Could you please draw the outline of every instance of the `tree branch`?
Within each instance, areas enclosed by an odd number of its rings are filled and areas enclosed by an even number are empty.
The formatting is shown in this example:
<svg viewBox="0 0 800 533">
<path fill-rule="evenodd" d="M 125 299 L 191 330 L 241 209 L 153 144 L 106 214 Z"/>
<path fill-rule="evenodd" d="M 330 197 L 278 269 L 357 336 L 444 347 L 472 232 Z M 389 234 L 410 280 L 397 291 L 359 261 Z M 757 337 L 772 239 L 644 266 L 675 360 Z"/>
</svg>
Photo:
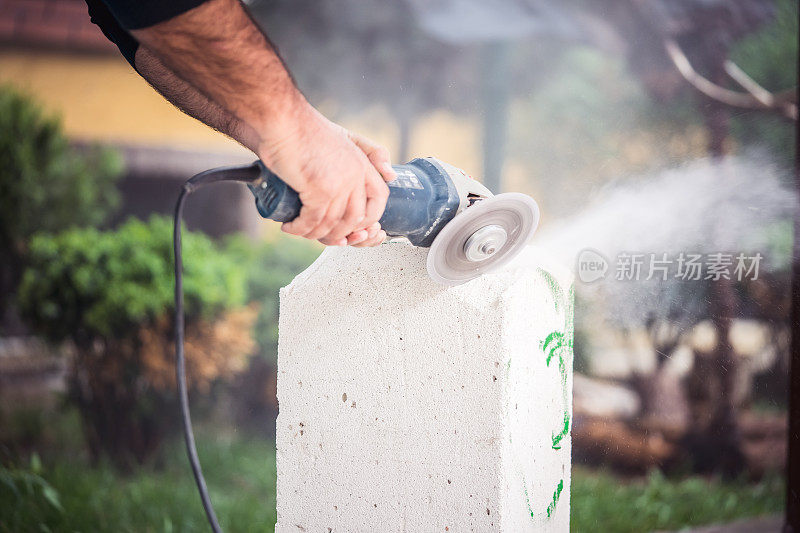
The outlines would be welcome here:
<svg viewBox="0 0 800 533">
<path fill-rule="evenodd" d="M 724 61 L 724 68 L 727 74 L 751 95 L 759 102 L 766 107 L 773 107 L 775 104 L 775 99 L 773 95 L 761 86 L 734 63 L 730 60 Z"/>
<path fill-rule="evenodd" d="M 726 60 L 724 66 L 726 73 L 751 95 L 763 105 L 768 108 L 780 109 L 787 117 L 797 121 L 798 115 L 798 109 L 794 102 L 796 99 L 796 90 L 783 91 L 782 93 L 773 94 L 760 85 L 731 60 Z"/>
<path fill-rule="evenodd" d="M 664 48 L 668 56 L 684 79 L 700 92 L 712 99 L 732 107 L 748 109 L 759 109 L 776 111 L 792 120 L 797 121 L 798 115 L 797 105 L 792 101 L 796 99 L 796 88 L 774 95 L 759 85 L 730 60 L 726 61 L 725 66 L 726 72 L 747 91 L 746 93 L 729 90 L 712 82 L 698 73 L 675 40 L 667 37 L 664 41 Z"/>
</svg>

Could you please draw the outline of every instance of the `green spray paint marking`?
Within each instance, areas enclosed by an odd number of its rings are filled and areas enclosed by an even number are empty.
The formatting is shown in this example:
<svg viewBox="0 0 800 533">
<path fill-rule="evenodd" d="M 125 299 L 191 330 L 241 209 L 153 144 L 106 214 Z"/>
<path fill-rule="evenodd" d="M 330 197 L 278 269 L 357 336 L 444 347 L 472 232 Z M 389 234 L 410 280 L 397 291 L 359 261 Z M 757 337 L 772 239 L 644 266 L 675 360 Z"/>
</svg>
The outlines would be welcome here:
<svg viewBox="0 0 800 533">
<path fill-rule="evenodd" d="M 546 363 L 549 366 L 551 360 L 563 343 L 564 333 L 557 331 L 555 331 L 550 333 L 542 343 L 540 347 L 547 355 Z M 552 346 L 550 345 L 554 342 L 556 343 Z"/>
<path fill-rule="evenodd" d="M 563 490 L 564 482 L 563 477 L 556 487 L 551 501 L 546 510 L 546 514 L 547 518 L 551 518 L 554 512 Z M 535 513 L 531 506 L 527 488 L 523 482 L 523 487 L 526 505 L 531 518 L 535 518 Z"/>
<path fill-rule="evenodd" d="M 563 479 L 561 479 L 558 484 L 554 492 L 552 501 L 548 506 L 546 512 L 548 518 L 550 518 L 555 510 L 555 508 L 562 492 L 564 483 Z"/>
<path fill-rule="evenodd" d="M 564 296 L 562 288 L 554 276 L 549 272 L 540 267 L 536 270 L 544 279 L 550 290 L 554 303 L 555 311 L 558 312 L 560 304 L 563 302 Z"/>
<path fill-rule="evenodd" d="M 570 347 L 572 348 L 573 344 L 574 330 L 574 311 L 575 291 L 574 284 L 571 284 L 568 293 L 566 315 L 566 322 L 565 326 L 566 332 L 569 338 Z"/>
<path fill-rule="evenodd" d="M 552 274 L 543 269 L 536 269 L 542 276 L 550 289 L 554 304 L 555 312 L 559 313 L 559 309 L 564 303 L 564 323 L 563 330 L 557 330 L 552 332 L 541 342 L 540 347 L 546 356 L 546 363 L 549 368 L 552 359 L 557 358 L 562 391 L 563 423 L 560 430 L 552 432 L 552 449 L 561 450 L 561 441 L 568 435 L 571 419 L 569 410 L 568 385 L 568 376 L 566 362 L 567 357 L 572 358 L 574 329 L 574 285 L 571 285 L 565 302 L 564 293 L 560 285 Z"/>
<path fill-rule="evenodd" d="M 546 363 L 548 367 L 553 359 L 557 356 L 562 388 L 563 416 L 563 424 L 559 432 L 552 435 L 552 449 L 561 450 L 561 441 L 568 435 L 570 426 L 570 414 L 568 408 L 567 373 L 566 357 L 571 361 L 573 348 L 574 326 L 574 285 L 571 285 L 565 302 L 564 293 L 560 285 L 552 274 L 538 267 L 538 272 L 544 279 L 550 290 L 554 305 L 554 309 L 557 314 L 564 303 L 564 326 L 562 331 L 553 331 L 540 343 L 540 347 L 546 356 Z M 546 510 L 546 515 L 548 519 L 552 517 L 564 487 L 563 477 L 557 485 L 551 501 Z M 535 518 L 535 513 L 531 505 L 524 473 L 520 472 L 526 506 L 531 518 Z M 510 359 L 506 367 L 510 368 Z"/>
<path fill-rule="evenodd" d="M 526 505 L 531 517 L 534 518 L 535 515 L 530 503 L 530 500 L 527 489 L 524 479 L 523 480 L 523 487 Z"/>
<path fill-rule="evenodd" d="M 568 407 L 567 372 L 565 357 L 565 351 L 571 354 L 571 347 L 569 342 L 564 342 L 564 334 L 560 332 L 552 332 L 542 343 L 542 348 L 547 355 L 546 359 L 546 363 L 548 367 L 555 356 L 557 356 L 558 366 L 561 383 L 563 414 L 563 426 L 558 433 L 553 432 L 552 437 L 552 448 L 556 450 L 561 449 L 561 441 L 568 435 L 570 424 L 570 415 Z"/>
<path fill-rule="evenodd" d="M 565 413 L 563 420 L 563 426 L 561 431 L 557 434 L 552 434 L 552 448 L 555 450 L 561 450 L 561 442 L 568 433 L 570 424 L 570 419 L 569 415 Z"/>
</svg>

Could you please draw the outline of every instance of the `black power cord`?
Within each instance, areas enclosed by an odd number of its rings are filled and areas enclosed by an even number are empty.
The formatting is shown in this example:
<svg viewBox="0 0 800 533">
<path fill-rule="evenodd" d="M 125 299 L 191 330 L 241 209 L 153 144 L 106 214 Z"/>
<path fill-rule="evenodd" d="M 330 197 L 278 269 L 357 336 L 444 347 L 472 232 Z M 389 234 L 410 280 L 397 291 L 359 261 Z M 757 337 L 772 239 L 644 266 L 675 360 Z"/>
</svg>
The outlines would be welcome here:
<svg viewBox="0 0 800 533">
<path fill-rule="evenodd" d="M 262 178 L 262 166 L 257 162 L 250 165 L 217 168 L 200 173 L 189 179 L 184 185 L 177 202 L 174 214 L 174 234 L 173 241 L 175 264 L 175 333 L 176 373 L 184 436 L 189 460 L 208 521 L 214 533 L 222 533 L 209 496 L 197 453 L 190 415 L 185 366 L 184 341 L 184 328 L 183 268 L 181 239 L 182 219 L 185 202 L 189 195 L 196 190 L 212 183 L 227 181 L 255 184 Z"/>
</svg>

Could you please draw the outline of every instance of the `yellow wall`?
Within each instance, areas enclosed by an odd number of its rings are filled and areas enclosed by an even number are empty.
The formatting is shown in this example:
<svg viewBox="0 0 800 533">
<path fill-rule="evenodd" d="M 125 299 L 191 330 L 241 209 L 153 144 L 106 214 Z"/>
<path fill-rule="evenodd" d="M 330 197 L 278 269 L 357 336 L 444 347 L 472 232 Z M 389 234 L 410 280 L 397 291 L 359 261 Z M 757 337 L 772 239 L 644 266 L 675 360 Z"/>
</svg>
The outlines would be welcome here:
<svg viewBox="0 0 800 533">
<path fill-rule="evenodd" d="M 473 119 L 457 116 L 439 109 L 416 119 L 410 139 L 410 157 L 435 157 L 461 168 L 475 177 L 480 177 L 482 169 L 479 124 Z M 381 109 L 372 107 L 358 114 L 337 117 L 342 125 L 350 130 L 360 132 L 387 147 L 392 154 L 394 163 L 405 163 L 398 160 L 397 147 L 399 143 L 399 133 L 396 125 L 388 113 Z M 321 105 L 321 111 L 326 114 L 327 106 Z"/>
<path fill-rule="evenodd" d="M 139 144 L 196 150 L 247 152 L 236 143 L 185 115 L 169 104 L 135 73 L 120 56 L 71 54 L 36 50 L 26 51 L 0 48 L 0 83 L 7 82 L 31 94 L 49 110 L 61 115 L 67 135 L 74 139 L 127 144 Z M 474 176 L 480 176 L 480 131 L 474 120 L 457 117 L 447 112 L 434 112 L 416 122 L 411 139 L 411 156 L 435 156 L 461 167 Z M 369 108 L 355 115 L 337 116 L 335 102 L 325 102 L 319 108 L 329 116 L 338 118 L 344 126 L 371 137 L 388 147 L 395 155 L 398 142 L 397 127 L 387 112 L 379 108 Z"/>
<path fill-rule="evenodd" d="M 220 151 L 243 150 L 237 144 L 182 113 L 168 103 L 142 80 L 121 57 L 63 54 L 55 52 L 0 50 L 0 83 L 7 82 L 31 94 L 49 110 L 61 115 L 66 133 L 74 139 L 121 143 L 140 144 Z"/>
</svg>

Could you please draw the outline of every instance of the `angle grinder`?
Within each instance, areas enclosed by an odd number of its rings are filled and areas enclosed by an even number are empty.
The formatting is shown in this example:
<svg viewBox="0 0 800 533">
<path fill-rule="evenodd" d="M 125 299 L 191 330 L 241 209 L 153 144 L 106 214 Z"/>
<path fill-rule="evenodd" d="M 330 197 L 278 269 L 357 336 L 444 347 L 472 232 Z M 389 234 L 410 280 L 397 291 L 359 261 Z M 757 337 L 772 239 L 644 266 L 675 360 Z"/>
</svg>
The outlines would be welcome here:
<svg viewBox="0 0 800 533">
<path fill-rule="evenodd" d="M 430 247 L 427 258 L 427 270 L 432 280 L 445 285 L 458 285 L 504 265 L 522 250 L 536 230 L 539 219 L 539 210 L 535 200 L 521 193 L 504 193 L 495 196 L 485 187 L 458 168 L 434 158 L 416 158 L 405 165 L 393 165 L 398 178 L 388 183 L 389 194 L 384 212 L 379 222 L 389 237 L 405 238 L 415 246 Z M 281 222 L 291 221 L 299 215 L 301 204 L 298 193 L 258 161 L 257 164 L 260 176 L 248 186 L 254 194 L 257 208 L 262 217 Z"/>
<path fill-rule="evenodd" d="M 433 280 L 445 285 L 458 285 L 504 265 L 522 251 L 536 229 L 539 221 L 539 208 L 533 199 L 521 193 L 506 193 L 495 195 L 460 169 L 433 158 L 417 158 L 406 164 L 393 166 L 398 178 L 388 183 L 389 194 L 384 212 L 379 222 L 389 237 L 406 239 L 413 245 L 430 248 L 427 258 L 427 270 Z M 195 175 L 184 184 L 176 205 L 174 218 L 176 378 L 187 453 L 206 515 L 213 533 L 221 532 L 205 481 L 196 448 L 189 408 L 184 346 L 184 331 L 183 265 L 181 240 L 183 211 L 188 196 L 197 189 L 218 182 L 238 182 L 247 184 L 254 195 L 257 209 L 263 217 L 281 222 L 291 221 L 300 214 L 301 204 L 298 193 L 260 162 L 248 165 L 217 168 Z"/>
</svg>

